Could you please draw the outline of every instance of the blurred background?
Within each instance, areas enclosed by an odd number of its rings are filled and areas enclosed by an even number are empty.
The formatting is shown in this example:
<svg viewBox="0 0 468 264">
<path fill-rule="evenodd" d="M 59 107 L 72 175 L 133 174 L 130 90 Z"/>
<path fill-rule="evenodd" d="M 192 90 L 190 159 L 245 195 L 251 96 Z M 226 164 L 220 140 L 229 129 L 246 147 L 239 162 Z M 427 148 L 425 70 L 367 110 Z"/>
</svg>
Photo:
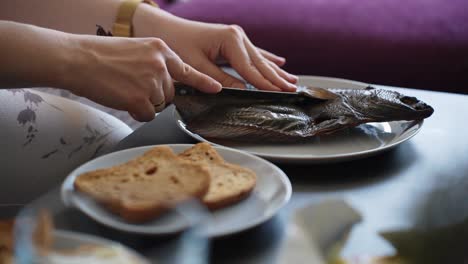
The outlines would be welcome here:
<svg viewBox="0 0 468 264">
<path fill-rule="evenodd" d="M 347 0 L 175 0 L 156 0 L 160 7 L 175 15 L 190 19 L 201 21 L 241 25 L 255 45 L 287 58 L 286 69 L 295 74 L 315 75 L 347 78 L 377 84 L 463 93 L 468 93 L 468 0 L 363 0 L 359 1 Z"/>
</svg>

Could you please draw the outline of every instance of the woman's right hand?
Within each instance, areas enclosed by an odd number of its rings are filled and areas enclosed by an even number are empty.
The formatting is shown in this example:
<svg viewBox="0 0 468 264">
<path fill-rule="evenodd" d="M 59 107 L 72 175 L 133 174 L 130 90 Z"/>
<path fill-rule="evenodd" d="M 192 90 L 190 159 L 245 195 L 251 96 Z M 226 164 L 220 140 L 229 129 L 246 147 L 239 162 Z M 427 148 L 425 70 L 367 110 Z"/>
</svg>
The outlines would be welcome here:
<svg viewBox="0 0 468 264">
<path fill-rule="evenodd" d="M 173 79 L 195 87 L 204 92 L 215 93 L 221 90 L 221 84 L 210 77 L 198 71 L 182 61 L 162 40 L 155 38 L 128 38 L 70 35 L 70 41 L 72 49 L 68 51 L 67 62 L 60 80 L 60 86 L 74 93 L 106 106 L 117 109 L 128 111 L 137 121 L 151 121 L 157 112 L 161 111 L 167 103 L 171 102 L 174 96 Z"/>
</svg>

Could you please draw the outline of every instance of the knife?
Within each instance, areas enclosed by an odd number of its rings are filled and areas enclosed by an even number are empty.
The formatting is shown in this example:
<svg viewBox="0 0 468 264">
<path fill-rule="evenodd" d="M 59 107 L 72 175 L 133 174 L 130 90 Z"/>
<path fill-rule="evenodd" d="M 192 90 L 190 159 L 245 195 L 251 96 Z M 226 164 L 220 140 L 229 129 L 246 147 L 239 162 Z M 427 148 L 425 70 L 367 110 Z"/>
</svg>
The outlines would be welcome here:
<svg viewBox="0 0 468 264">
<path fill-rule="evenodd" d="M 243 89 L 230 87 L 222 87 L 221 91 L 215 94 L 208 94 L 200 91 L 196 89 L 191 86 L 184 84 L 180 82 L 174 82 L 175 96 L 184 96 L 188 95 L 195 96 L 215 96 L 215 97 L 228 95 L 233 96 L 238 95 L 243 96 L 247 96 L 253 99 L 279 99 L 284 100 L 291 99 L 295 99 L 299 96 L 303 97 L 304 96 L 313 99 L 326 100 L 336 99 L 339 95 L 329 90 L 324 88 L 303 86 L 298 86 L 296 92 L 285 92 L 271 91 L 259 90 L 249 84 L 247 89 Z"/>
</svg>

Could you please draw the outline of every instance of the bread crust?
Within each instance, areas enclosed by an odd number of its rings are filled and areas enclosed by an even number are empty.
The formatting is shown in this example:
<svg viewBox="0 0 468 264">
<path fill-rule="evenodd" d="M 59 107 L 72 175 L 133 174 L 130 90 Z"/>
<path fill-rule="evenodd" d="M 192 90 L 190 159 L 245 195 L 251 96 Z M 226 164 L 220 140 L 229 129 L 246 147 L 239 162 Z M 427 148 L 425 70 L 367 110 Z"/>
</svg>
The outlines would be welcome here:
<svg viewBox="0 0 468 264">
<path fill-rule="evenodd" d="M 207 207 L 212 210 L 223 208 L 238 202 L 248 197 L 253 190 L 256 184 L 256 174 L 251 170 L 238 165 L 226 162 L 218 152 L 208 143 L 199 143 L 179 154 L 179 156 L 187 160 L 201 164 L 207 167 L 211 175 L 211 181 L 209 189 L 202 200 Z"/>
</svg>

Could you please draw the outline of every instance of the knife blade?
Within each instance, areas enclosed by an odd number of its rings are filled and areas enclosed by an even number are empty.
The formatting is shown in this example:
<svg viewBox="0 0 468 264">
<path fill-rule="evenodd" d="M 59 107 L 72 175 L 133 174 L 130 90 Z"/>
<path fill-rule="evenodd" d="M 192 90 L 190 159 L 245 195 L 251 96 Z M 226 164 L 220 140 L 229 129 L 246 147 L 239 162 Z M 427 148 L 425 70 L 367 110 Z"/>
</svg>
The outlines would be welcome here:
<svg viewBox="0 0 468 264">
<path fill-rule="evenodd" d="M 324 88 L 314 87 L 298 86 L 297 92 L 288 92 L 268 91 L 255 89 L 244 89 L 228 87 L 223 87 L 221 91 L 215 94 L 208 94 L 200 91 L 188 85 L 178 82 L 174 82 L 175 96 L 195 95 L 198 96 L 224 96 L 228 95 L 233 96 L 237 95 L 242 96 L 247 96 L 253 99 L 283 99 L 281 100 L 295 99 L 299 96 L 304 97 L 302 96 L 308 97 L 313 99 L 326 100 L 334 99 L 338 97 L 338 95 Z"/>
</svg>

